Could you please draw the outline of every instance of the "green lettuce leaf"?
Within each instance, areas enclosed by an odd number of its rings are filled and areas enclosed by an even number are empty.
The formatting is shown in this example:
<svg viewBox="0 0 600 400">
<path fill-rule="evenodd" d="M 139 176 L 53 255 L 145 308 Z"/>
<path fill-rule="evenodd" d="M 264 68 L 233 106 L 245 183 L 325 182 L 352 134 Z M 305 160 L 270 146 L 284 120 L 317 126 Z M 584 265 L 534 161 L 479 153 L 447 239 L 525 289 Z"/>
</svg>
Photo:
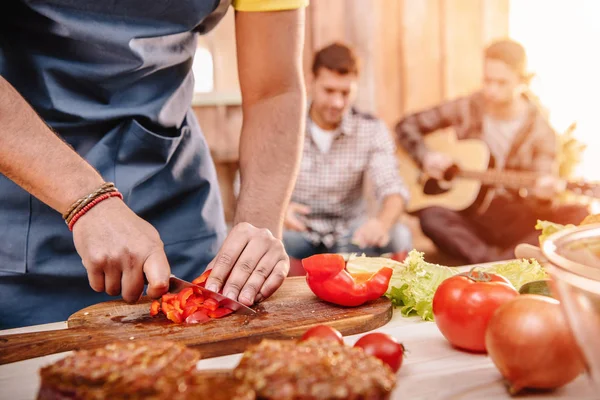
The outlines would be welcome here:
<svg viewBox="0 0 600 400">
<path fill-rule="evenodd" d="M 516 290 L 520 289 L 522 285 L 534 281 L 548 279 L 549 277 L 543 267 L 534 259 L 523 259 L 519 260 L 514 260 L 506 263 L 493 265 L 483 269 L 483 271 L 500 275 L 509 280 Z"/>
<path fill-rule="evenodd" d="M 412 249 L 404 263 L 406 267 L 395 269 L 391 279 L 389 289 L 387 295 L 392 301 L 393 305 L 400 308 L 402 315 L 407 316 L 418 315 L 424 320 L 433 321 L 432 302 L 433 297 L 438 286 L 446 279 L 454 275 L 458 274 L 458 271 L 448 267 L 430 263 L 424 261 L 423 253 Z"/>
<path fill-rule="evenodd" d="M 561 230 L 576 227 L 573 225 L 563 225 L 547 221 L 538 220 L 535 229 L 542 231 L 539 237 L 539 241 L 540 245 L 547 239 L 547 237 Z"/>
</svg>

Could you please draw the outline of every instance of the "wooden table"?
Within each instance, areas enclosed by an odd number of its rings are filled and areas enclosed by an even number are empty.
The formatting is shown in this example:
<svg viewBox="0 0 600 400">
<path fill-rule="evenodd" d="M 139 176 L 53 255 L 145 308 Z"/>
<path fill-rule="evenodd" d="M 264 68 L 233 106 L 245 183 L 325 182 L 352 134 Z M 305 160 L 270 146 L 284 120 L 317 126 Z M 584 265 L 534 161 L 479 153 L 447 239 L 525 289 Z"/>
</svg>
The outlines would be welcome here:
<svg viewBox="0 0 600 400">
<path fill-rule="evenodd" d="M 378 331 L 386 332 L 404 343 L 409 353 L 398 375 L 398 384 L 391 399 L 463 400 L 470 399 L 483 399 L 490 400 L 511 398 L 506 391 L 500 375 L 489 358 L 484 355 L 468 354 L 451 348 L 439 331 L 434 323 L 422 321 L 418 318 L 406 318 L 395 312 L 393 319 Z M 35 399 L 39 384 L 38 371 L 40 367 L 63 357 L 67 352 L 0 366 L 0 399 Z M 581 376 L 572 383 L 553 393 L 532 395 L 524 398 L 545 399 L 598 399 L 598 394 L 593 394 L 593 390 L 586 376 Z M 202 369 L 214 369 L 233 368 L 240 358 L 239 354 L 200 361 L 198 367 Z M 44 325 L 1 331 L 0 334 L 66 328 L 66 323 L 55 323 Z M 362 335 L 355 335 L 344 338 L 348 344 L 352 344 Z"/>
</svg>

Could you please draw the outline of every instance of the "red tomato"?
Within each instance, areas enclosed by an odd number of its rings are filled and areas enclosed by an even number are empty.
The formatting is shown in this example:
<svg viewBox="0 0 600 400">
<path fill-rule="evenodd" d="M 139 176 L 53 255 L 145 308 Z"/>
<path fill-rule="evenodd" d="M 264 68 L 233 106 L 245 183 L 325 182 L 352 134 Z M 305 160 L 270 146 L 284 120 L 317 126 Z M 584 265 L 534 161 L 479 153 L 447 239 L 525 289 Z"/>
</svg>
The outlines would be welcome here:
<svg viewBox="0 0 600 400">
<path fill-rule="evenodd" d="M 405 347 L 394 338 L 387 334 L 379 332 L 375 332 L 366 335 L 362 337 L 355 343 L 354 347 L 359 347 L 363 349 L 366 354 L 377 357 L 391 368 L 395 373 L 399 370 L 402 364 Z"/>
<path fill-rule="evenodd" d="M 307 330 L 303 335 L 300 340 L 305 341 L 312 338 L 325 339 L 335 341 L 340 344 L 344 344 L 341 333 L 336 329 L 326 325 L 318 325 Z"/>
<path fill-rule="evenodd" d="M 446 279 L 437 289 L 433 298 L 433 309 L 434 319 L 440 331 L 451 344 L 458 348 L 475 352 L 486 352 L 485 341 L 485 334 L 488 323 L 493 314 L 500 305 L 520 295 L 504 278 L 493 274 L 488 274 L 476 276 L 469 273 L 469 275 L 459 275 Z"/>
</svg>

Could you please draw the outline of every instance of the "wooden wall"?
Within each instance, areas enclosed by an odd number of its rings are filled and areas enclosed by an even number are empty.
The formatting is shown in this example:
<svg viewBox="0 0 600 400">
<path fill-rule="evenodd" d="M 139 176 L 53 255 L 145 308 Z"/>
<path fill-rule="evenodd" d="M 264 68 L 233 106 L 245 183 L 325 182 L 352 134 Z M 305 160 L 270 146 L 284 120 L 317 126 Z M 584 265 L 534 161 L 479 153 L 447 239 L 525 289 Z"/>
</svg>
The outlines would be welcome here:
<svg viewBox="0 0 600 400">
<path fill-rule="evenodd" d="M 482 50 L 492 39 L 508 36 L 509 0 L 311 0 L 306 12 L 305 58 L 304 62 L 307 84 L 310 84 L 310 65 L 314 51 L 338 39 L 354 46 L 362 60 L 362 66 L 357 107 L 381 117 L 391 128 L 405 114 L 469 92 L 479 87 L 482 71 Z M 238 105 L 197 106 L 196 111 L 212 150 L 219 172 L 228 220 L 235 201 L 231 192 L 231 180 L 234 175 L 241 115 Z M 233 15 L 228 15 L 222 25 L 204 39 L 212 50 L 218 52 L 215 58 L 215 90 L 234 91 L 238 84 L 234 66 Z"/>
</svg>

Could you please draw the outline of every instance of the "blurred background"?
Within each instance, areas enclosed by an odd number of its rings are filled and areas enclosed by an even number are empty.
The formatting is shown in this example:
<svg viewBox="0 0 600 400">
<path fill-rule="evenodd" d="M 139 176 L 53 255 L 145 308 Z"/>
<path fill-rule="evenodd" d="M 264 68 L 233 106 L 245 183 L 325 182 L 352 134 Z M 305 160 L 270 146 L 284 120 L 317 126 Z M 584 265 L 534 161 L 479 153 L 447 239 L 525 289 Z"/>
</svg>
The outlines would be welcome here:
<svg viewBox="0 0 600 400">
<path fill-rule="evenodd" d="M 600 25 L 593 23 L 600 10 L 600 2 L 596 0 L 311 0 L 306 15 L 305 62 L 306 79 L 310 81 L 309 69 L 314 51 L 336 40 L 341 40 L 354 46 L 363 60 L 357 107 L 380 117 L 392 128 L 403 115 L 470 92 L 479 87 L 482 75 L 482 49 L 493 40 L 507 36 L 522 42 L 528 53 L 530 71 L 535 74 L 531 87 L 542 103 L 554 128 L 561 134 L 576 122 L 573 136 L 576 142 L 565 155 L 568 175 L 593 180 L 600 179 L 600 168 L 594 158 L 600 154 L 600 138 L 595 131 L 596 97 L 600 91 L 600 58 L 596 55 L 594 38 L 600 37 Z M 236 70 L 233 12 L 231 10 L 223 23 L 209 35 L 201 37 L 194 67 L 196 79 L 195 110 L 203 128 L 215 159 L 226 209 L 226 218 L 231 221 L 235 198 L 235 182 L 237 171 L 238 140 L 241 124 L 240 96 Z"/>
</svg>

